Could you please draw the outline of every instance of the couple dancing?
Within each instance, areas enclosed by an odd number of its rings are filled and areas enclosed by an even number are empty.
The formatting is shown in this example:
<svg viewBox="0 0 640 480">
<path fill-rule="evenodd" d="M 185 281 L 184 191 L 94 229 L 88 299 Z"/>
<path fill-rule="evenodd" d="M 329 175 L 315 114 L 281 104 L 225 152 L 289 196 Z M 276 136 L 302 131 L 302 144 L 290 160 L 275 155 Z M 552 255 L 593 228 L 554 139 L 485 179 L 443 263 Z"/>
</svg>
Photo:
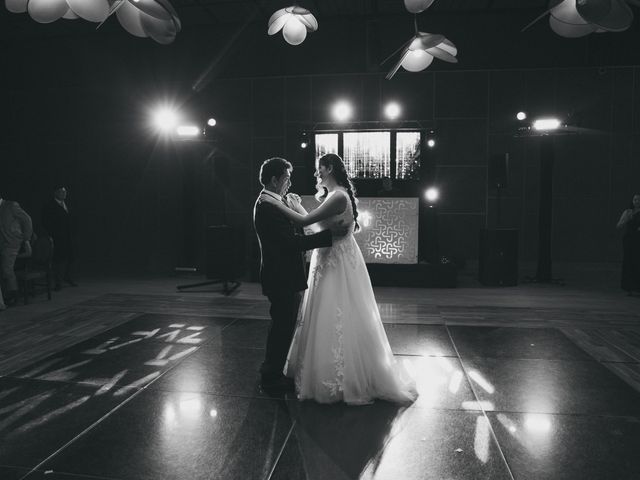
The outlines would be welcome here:
<svg viewBox="0 0 640 480">
<path fill-rule="evenodd" d="M 295 388 L 299 400 L 311 399 L 321 403 L 343 402 L 354 405 L 369 404 L 376 398 L 396 402 L 412 402 L 417 396 L 415 382 L 393 356 L 379 313 L 364 260 L 353 234 L 359 227 L 357 221 L 358 214 L 352 186 L 341 158 L 333 153 L 320 157 L 316 175 L 319 190 L 326 191 L 321 205 L 310 213 L 303 208 L 297 195 L 288 193 L 292 165 L 281 157 L 265 160 L 260 171 L 260 181 L 264 188 L 256 202 L 254 210 L 254 225 L 261 248 L 261 278 L 263 293 L 270 301 L 271 325 L 267 340 L 265 360 L 261 368 L 261 388 L 269 393 L 282 393 Z M 307 280 L 303 252 L 314 249 Z M 303 236 L 300 227 L 315 224 L 321 232 Z"/>
</svg>

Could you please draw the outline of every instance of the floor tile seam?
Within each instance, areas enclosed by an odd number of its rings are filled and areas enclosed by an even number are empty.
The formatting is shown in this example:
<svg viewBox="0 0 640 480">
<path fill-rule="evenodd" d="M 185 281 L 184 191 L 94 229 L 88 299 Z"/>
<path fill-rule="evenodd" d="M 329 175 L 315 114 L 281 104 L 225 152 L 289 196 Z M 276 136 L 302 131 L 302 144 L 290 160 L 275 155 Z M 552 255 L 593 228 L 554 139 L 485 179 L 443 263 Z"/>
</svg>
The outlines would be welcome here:
<svg viewBox="0 0 640 480">
<path fill-rule="evenodd" d="M 267 475 L 263 480 L 270 480 L 275 472 L 275 471 L 287 445 L 297 423 L 297 419 L 293 419 L 291 426 L 276 458 L 274 461 L 273 465 Z"/>
<path fill-rule="evenodd" d="M 66 476 L 72 479 L 74 478 L 92 480 L 127 480 L 119 477 L 112 477 L 98 476 L 90 474 L 75 473 L 67 472 L 59 470 L 54 470 L 56 471 L 51 471 L 55 474 L 61 474 Z M 24 480 L 30 475 L 37 472 L 41 472 L 46 478 L 47 472 L 49 470 L 26 469 L 29 470 L 23 477 L 20 477 L 20 480 Z"/>
<path fill-rule="evenodd" d="M 275 397 L 251 395 L 234 394 L 228 393 L 220 393 L 209 391 L 181 390 L 175 390 L 160 388 L 155 388 L 150 390 L 151 391 L 167 394 L 168 393 L 173 394 L 178 393 L 204 395 L 222 398 L 233 398 L 282 402 L 289 403 L 300 403 L 300 401 L 296 399 L 288 399 L 279 397 Z M 409 408 L 421 410 L 441 411 L 445 412 L 482 413 L 482 409 L 469 409 L 453 407 L 435 406 L 427 406 L 414 404 Z M 344 402 L 337 402 L 329 405 L 345 405 Z M 317 404 L 321 405 L 325 406 L 325 404 Z"/>
<path fill-rule="evenodd" d="M 624 348 L 620 345 L 613 342 L 599 330 L 603 329 L 598 329 L 591 334 L 594 335 L 601 341 L 605 342 L 605 347 L 610 348 L 639 362 L 640 360 L 635 357 Z M 571 329 L 567 328 L 560 328 L 559 330 L 568 338 L 575 344 L 577 345 L 573 338 L 574 336 L 571 330 L 576 330 L 572 326 Z M 630 347 L 633 348 L 633 346 Z"/>
<path fill-rule="evenodd" d="M 613 364 L 632 365 L 636 365 L 640 366 L 640 361 L 630 361 L 632 362 L 626 361 L 622 361 L 604 360 L 599 360 L 600 363 L 605 364 Z"/>
<path fill-rule="evenodd" d="M 445 328 L 452 346 L 458 356 L 463 373 L 470 388 L 475 398 L 475 400 L 480 407 L 480 411 L 488 425 L 490 433 L 495 443 L 511 480 L 515 480 L 513 471 L 506 457 L 505 453 L 492 424 L 485 410 L 482 406 L 481 400 L 474 386 L 463 360 L 460 356 L 460 353 L 456 345 L 453 337 L 449 329 L 446 325 Z"/>
<path fill-rule="evenodd" d="M 401 325 L 422 326 L 440 326 L 444 327 L 446 323 L 442 322 L 433 323 L 415 322 L 390 322 L 386 321 L 382 320 L 383 325 Z"/>
<path fill-rule="evenodd" d="M 135 390 L 130 396 L 124 399 L 99 418 L 56 450 L 35 466 L 31 471 L 34 471 L 45 464 L 78 440 L 83 437 L 130 402 L 135 398 L 144 392 L 153 384 L 175 368 L 198 351 L 200 347 L 196 347 L 195 351 L 185 356 L 183 359 L 139 389 Z M 112 479 L 115 480 L 121 480 L 119 479 Z"/>
<path fill-rule="evenodd" d="M 76 434 L 69 440 L 42 460 L 34 467 L 30 471 L 27 475 L 20 480 L 22 480 L 31 473 L 40 470 L 44 470 L 42 467 L 52 460 L 59 454 L 63 452 L 67 448 L 77 441 L 82 438 L 125 405 L 131 401 L 143 392 L 143 389 L 139 389 L 119 403 L 102 416 L 80 432 Z M 115 480 L 122 480 L 120 479 L 112 479 Z"/>
<path fill-rule="evenodd" d="M 620 414 L 593 413 L 579 412 L 553 412 L 535 411 L 513 410 L 484 410 L 489 414 L 507 414 L 524 415 L 528 414 L 535 415 L 545 415 L 557 417 L 589 418 L 616 419 L 637 419 L 640 423 L 640 413 L 635 415 L 631 414 L 626 415 Z"/>
<path fill-rule="evenodd" d="M 392 351 L 393 355 L 396 356 L 408 357 L 427 358 L 454 358 L 458 359 L 459 357 L 456 355 L 442 355 L 430 354 L 426 355 L 422 354 L 398 353 L 397 353 Z"/>
<path fill-rule="evenodd" d="M 507 361 L 512 360 L 537 361 L 543 361 L 561 363 L 574 363 L 578 364 L 587 363 L 597 363 L 601 364 L 603 362 L 595 358 L 589 359 L 575 359 L 553 358 L 525 357 L 501 356 L 500 357 L 494 356 L 473 356 L 466 355 L 458 357 L 461 359 L 472 360 L 478 359 L 491 360 L 503 360 Z"/>
</svg>

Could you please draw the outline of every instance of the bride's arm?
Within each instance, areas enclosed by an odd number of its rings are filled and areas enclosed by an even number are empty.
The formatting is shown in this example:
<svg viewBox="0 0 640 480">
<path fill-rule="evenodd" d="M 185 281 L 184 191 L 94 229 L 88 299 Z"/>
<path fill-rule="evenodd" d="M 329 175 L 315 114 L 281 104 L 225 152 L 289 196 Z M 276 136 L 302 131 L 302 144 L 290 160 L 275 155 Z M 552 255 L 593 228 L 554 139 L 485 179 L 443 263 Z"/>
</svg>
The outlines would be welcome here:
<svg viewBox="0 0 640 480">
<path fill-rule="evenodd" d="M 308 213 L 301 203 L 301 198 L 296 194 L 290 194 L 292 193 L 286 195 L 287 203 L 293 210 L 302 215 L 307 215 Z"/>
<path fill-rule="evenodd" d="M 332 195 L 316 209 L 306 215 L 301 214 L 286 207 L 279 202 L 269 200 L 272 204 L 278 208 L 289 220 L 298 225 L 305 226 L 324 220 L 332 216 L 340 214 L 347 208 L 347 200 L 345 196 L 340 194 L 341 195 Z"/>
</svg>

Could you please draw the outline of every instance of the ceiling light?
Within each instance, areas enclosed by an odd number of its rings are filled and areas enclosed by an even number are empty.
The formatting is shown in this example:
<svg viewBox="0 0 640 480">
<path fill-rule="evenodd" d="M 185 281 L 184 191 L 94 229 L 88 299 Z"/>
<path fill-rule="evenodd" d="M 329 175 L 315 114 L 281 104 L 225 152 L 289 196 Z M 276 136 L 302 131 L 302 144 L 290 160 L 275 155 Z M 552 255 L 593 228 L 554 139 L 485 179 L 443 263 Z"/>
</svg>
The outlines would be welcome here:
<svg viewBox="0 0 640 480">
<path fill-rule="evenodd" d="M 28 13 L 34 20 L 40 23 L 50 23 L 62 18 L 70 20 L 81 18 L 102 25 L 111 15 L 115 13 L 121 26 L 132 35 L 140 37 L 149 37 L 161 44 L 167 44 L 173 42 L 177 34 L 181 29 L 181 23 L 175 10 L 168 0 L 116 0 L 5 0 L 6 8 L 13 13 Z"/>
<path fill-rule="evenodd" d="M 453 43 L 442 35 L 422 32 L 417 31 L 416 25 L 416 33 L 414 37 L 407 42 L 404 46 L 400 48 L 402 52 L 398 61 L 391 71 L 387 74 L 386 78 L 390 80 L 401 66 L 406 70 L 412 72 L 418 72 L 427 68 L 432 62 L 434 57 L 450 63 L 457 63 L 457 48 Z"/>
<path fill-rule="evenodd" d="M 350 119 L 352 115 L 352 105 L 345 101 L 338 101 L 334 106 L 332 111 L 334 119 L 340 122 L 344 122 Z"/>
<path fill-rule="evenodd" d="M 541 131 L 556 130 L 561 126 L 561 122 L 555 118 L 542 118 L 534 121 L 532 126 L 534 130 Z"/>
<path fill-rule="evenodd" d="M 432 203 L 433 203 L 437 201 L 439 197 L 439 192 L 437 188 L 431 187 L 426 190 L 425 195 L 426 200 Z"/>
<path fill-rule="evenodd" d="M 400 113 L 401 113 L 401 109 L 398 103 L 394 102 L 391 102 L 386 105 L 385 110 L 385 116 L 390 119 L 394 120 L 399 117 Z"/>
<path fill-rule="evenodd" d="M 193 137 L 197 136 L 200 132 L 200 130 L 197 126 L 191 125 L 182 125 L 177 127 L 176 131 L 179 136 L 188 137 Z"/>
<path fill-rule="evenodd" d="M 595 32 L 603 32 L 607 31 L 618 32 L 626 30 L 631 26 L 634 16 L 633 12 L 627 3 L 639 4 L 634 0 L 597 0 L 552 0 L 549 4 L 550 8 L 525 27 L 523 31 L 527 29 L 549 13 L 549 24 L 552 30 L 558 35 L 569 38 L 573 38 L 585 36 Z"/>
<path fill-rule="evenodd" d="M 291 45 L 300 45 L 305 39 L 308 31 L 312 32 L 318 30 L 318 22 L 312 13 L 308 10 L 298 6 L 290 6 L 276 11 L 270 18 L 268 24 L 268 34 L 273 35 L 282 30 L 285 41 Z"/>
</svg>

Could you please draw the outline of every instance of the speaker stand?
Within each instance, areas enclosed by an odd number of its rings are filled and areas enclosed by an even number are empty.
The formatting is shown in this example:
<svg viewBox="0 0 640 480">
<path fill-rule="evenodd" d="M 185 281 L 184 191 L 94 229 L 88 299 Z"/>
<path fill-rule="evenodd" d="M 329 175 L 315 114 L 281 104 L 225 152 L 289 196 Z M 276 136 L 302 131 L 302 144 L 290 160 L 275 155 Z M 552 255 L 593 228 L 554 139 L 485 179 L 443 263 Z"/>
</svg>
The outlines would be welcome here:
<svg viewBox="0 0 640 480">
<path fill-rule="evenodd" d="M 228 296 L 236 290 L 241 284 L 241 282 L 233 280 L 234 281 L 226 280 L 207 280 L 209 281 L 200 282 L 192 284 L 180 285 L 177 286 L 177 290 L 182 291 L 186 289 L 195 288 L 203 286 L 222 284 L 222 293 L 226 296 Z"/>
<path fill-rule="evenodd" d="M 553 169 L 555 153 L 554 150 L 553 137 L 549 135 L 541 137 L 540 148 L 540 170 L 539 219 L 538 260 L 536 275 L 533 277 L 525 277 L 525 282 L 530 283 L 541 283 L 557 285 L 561 286 L 565 285 L 564 278 L 552 278 L 552 199 Z"/>
</svg>

